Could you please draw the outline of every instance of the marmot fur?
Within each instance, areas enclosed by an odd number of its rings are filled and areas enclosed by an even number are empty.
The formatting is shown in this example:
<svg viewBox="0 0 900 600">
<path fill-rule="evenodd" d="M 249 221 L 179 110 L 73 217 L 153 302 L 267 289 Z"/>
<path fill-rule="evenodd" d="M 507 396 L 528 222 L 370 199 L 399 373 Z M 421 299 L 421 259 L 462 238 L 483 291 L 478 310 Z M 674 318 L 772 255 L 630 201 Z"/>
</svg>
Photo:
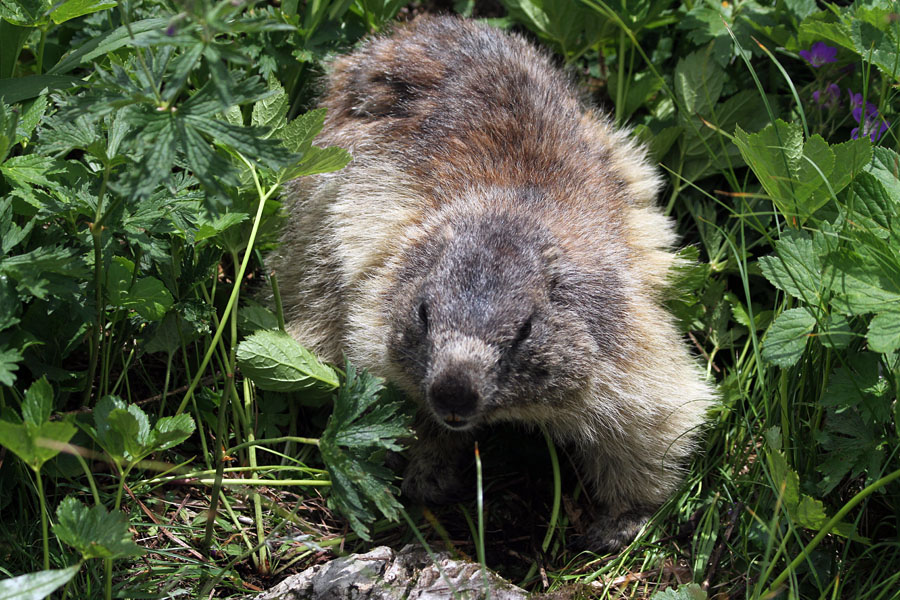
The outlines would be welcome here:
<svg viewBox="0 0 900 600">
<path fill-rule="evenodd" d="M 676 488 L 714 394 L 660 302 L 672 262 L 673 225 L 653 203 L 661 181 L 641 148 L 603 116 L 584 107 L 569 81 L 545 54 L 523 39 L 475 22 L 449 17 L 421 17 L 386 37 L 373 37 L 355 51 L 334 61 L 322 104 L 329 112 L 318 144 L 343 146 L 355 157 L 344 170 L 293 181 L 286 195 L 289 219 L 280 248 L 268 265 L 279 273 L 288 333 L 329 361 L 349 360 L 396 383 L 422 404 L 417 437 L 404 478 L 403 494 L 425 501 L 446 501 L 458 491 L 457 452 L 471 448 L 471 429 L 502 419 L 542 426 L 579 456 L 583 476 L 608 516 L 591 527 L 585 543 L 598 550 L 614 549 L 631 540 L 644 521 Z"/>
</svg>

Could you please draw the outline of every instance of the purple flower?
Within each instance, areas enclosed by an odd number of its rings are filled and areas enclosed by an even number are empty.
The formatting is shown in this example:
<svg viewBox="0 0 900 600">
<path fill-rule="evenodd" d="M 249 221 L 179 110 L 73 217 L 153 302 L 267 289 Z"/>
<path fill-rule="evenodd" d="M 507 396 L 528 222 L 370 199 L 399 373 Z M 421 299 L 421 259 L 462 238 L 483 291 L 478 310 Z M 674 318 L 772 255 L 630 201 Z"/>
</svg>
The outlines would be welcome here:
<svg viewBox="0 0 900 600">
<path fill-rule="evenodd" d="M 836 62 L 837 48 L 829 46 L 823 42 L 816 42 L 811 46 L 810 50 L 800 50 L 799 55 L 807 61 L 812 67 L 817 68 L 824 64 Z"/>
<path fill-rule="evenodd" d="M 838 102 L 840 95 L 840 89 L 837 84 L 831 83 L 823 90 L 815 90 L 812 95 L 814 101 L 818 104 L 824 105 L 824 107 L 829 109 L 834 107 Z"/>
<path fill-rule="evenodd" d="M 859 139 L 860 135 L 869 137 L 872 142 L 876 142 L 882 137 L 889 127 L 890 123 L 880 116 L 877 108 L 872 102 L 866 102 L 863 108 L 863 99 L 861 94 L 854 94 L 852 90 L 848 90 L 850 97 L 851 114 L 853 119 L 861 126 L 851 129 L 851 139 Z"/>
<path fill-rule="evenodd" d="M 884 134 L 888 130 L 890 123 L 876 113 L 865 119 L 860 127 L 853 128 L 851 131 L 851 139 L 858 140 L 861 135 L 869 137 L 872 142 L 877 142 Z"/>
</svg>

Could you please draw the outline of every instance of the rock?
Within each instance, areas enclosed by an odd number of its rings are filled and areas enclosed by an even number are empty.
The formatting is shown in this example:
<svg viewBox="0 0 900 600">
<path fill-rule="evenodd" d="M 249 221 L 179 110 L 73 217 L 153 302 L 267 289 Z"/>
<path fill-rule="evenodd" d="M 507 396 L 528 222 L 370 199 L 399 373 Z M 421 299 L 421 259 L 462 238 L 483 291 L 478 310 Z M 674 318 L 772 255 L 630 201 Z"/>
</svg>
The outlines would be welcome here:
<svg viewBox="0 0 900 600">
<path fill-rule="evenodd" d="M 527 593 L 488 570 L 485 577 L 479 564 L 450 558 L 446 552 L 438 553 L 434 563 L 422 547 L 407 545 L 398 552 L 383 545 L 363 554 L 354 554 L 312 567 L 283 581 L 253 600 L 472 600 L 486 597 L 486 585 L 492 600 L 522 600 L 528 597 Z"/>
</svg>

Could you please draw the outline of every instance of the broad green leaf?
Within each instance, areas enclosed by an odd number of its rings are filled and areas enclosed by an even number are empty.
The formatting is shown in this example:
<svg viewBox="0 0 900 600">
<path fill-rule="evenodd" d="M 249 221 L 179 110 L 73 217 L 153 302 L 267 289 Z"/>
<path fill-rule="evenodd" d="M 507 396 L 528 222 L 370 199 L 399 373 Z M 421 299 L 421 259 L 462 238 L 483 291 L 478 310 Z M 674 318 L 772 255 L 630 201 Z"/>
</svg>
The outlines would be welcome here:
<svg viewBox="0 0 900 600">
<path fill-rule="evenodd" d="M 675 588 L 668 588 L 654 593 L 650 596 L 650 600 L 707 600 L 707 594 L 697 583 L 684 583 Z"/>
<path fill-rule="evenodd" d="M 158 420 L 154 425 L 152 433 L 152 452 L 157 452 L 171 448 L 181 443 L 190 437 L 193 433 L 195 429 L 195 423 L 193 419 L 190 415 L 182 413 L 182 414 L 170 417 L 164 417 Z"/>
<path fill-rule="evenodd" d="M 110 0 L 67 0 L 54 9 L 50 14 L 51 19 L 57 24 L 82 16 L 117 6 L 117 2 Z"/>
<path fill-rule="evenodd" d="M 840 314 L 836 313 L 832 313 L 826 317 L 821 326 L 818 339 L 824 347 L 835 349 L 843 349 L 848 347 L 852 341 L 858 337 L 853 331 L 847 318 Z"/>
<path fill-rule="evenodd" d="M 874 147 L 872 160 L 867 166 L 866 171 L 878 179 L 884 187 L 888 197 L 892 199 L 894 206 L 900 203 L 900 155 L 888 148 L 881 146 Z"/>
<path fill-rule="evenodd" d="M 881 7 L 874 7 L 858 6 L 855 17 L 850 20 L 850 38 L 857 53 L 878 67 L 887 78 L 892 79 L 896 78 L 900 64 L 897 59 L 897 50 L 900 45 L 900 41 L 894 28 L 887 25 L 894 16 L 895 9 L 888 9 Z"/>
<path fill-rule="evenodd" d="M 0 81 L 12 76 L 15 70 L 21 50 L 27 40 L 33 29 L 16 25 L 6 20 L 2 17 L 2 9 L 0 9 Z M 1 151 L 0 153 L 0 161 L 3 157 Z M 6 102 L 13 103 L 16 101 L 10 100 Z M 0 99 L 4 96 L 0 93 Z"/>
<path fill-rule="evenodd" d="M 106 422 L 109 428 L 114 431 L 121 437 L 124 451 L 123 456 L 130 462 L 135 462 L 141 459 L 147 454 L 146 449 L 150 446 L 151 440 L 149 419 L 146 413 L 137 405 L 131 404 L 124 408 L 118 407 L 111 410 L 106 416 Z"/>
<path fill-rule="evenodd" d="M 307 112 L 289 122 L 279 134 L 285 146 L 293 152 L 301 154 L 305 153 L 311 146 L 314 139 L 322 129 L 326 114 L 326 109 L 318 108 Z"/>
<path fill-rule="evenodd" d="M 675 90 L 677 98 L 689 115 L 698 114 L 704 116 L 709 116 L 721 95 L 725 80 L 725 71 L 712 59 L 712 46 L 705 49 L 694 52 L 679 60 L 675 70 Z"/>
<path fill-rule="evenodd" d="M 829 261 L 834 269 L 832 288 L 836 295 L 833 301 L 833 306 L 842 313 L 855 315 L 892 310 L 900 305 L 900 276 L 897 265 L 889 265 L 878 254 L 871 252 L 865 245 L 857 245 L 855 249 L 848 249 L 834 254 Z"/>
<path fill-rule="evenodd" d="M 199 242 L 205 239 L 213 237 L 232 227 L 249 219 L 249 215 L 242 212 L 231 212 L 221 214 L 210 220 L 205 216 L 198 221 L 198 227 L 194 235 L 195 242 Z"/>
<path fill-rule="evenodd" d="M 24 401 L 22 405 L 22 417 L 24 422 L 39 426 L 48 421 L 53 407 L 53 391 L 52 387 L 45 377 L 42 377 L 33 383 L 26 392 Z"/>
<path fill-rule="evenodd" d="M 791 366 L 797 362 L 805 349 L 807 340 L 815 328 L 816 321 L 813 315 L 809 310 L 802 308 L 796 308 L 782 312 L 774 321 L 767 332 L 762 347 L 762 356 L 771 363 L 783 368 Z"/>
<path fill-rule="evenodd" d="M 868 344 L 870 349 L 877 352 L 884 353 L 892 352 L 900 347 L 900 309 L 896 309 L 877 314 L 870 322 L 867 337 Z"/>
<path fill-rule="evenodd" d="M 289 107 L 288 97 L 279 84 L 273 88 L 276 93 L 259 101 L 254 104 L 251 115 L 251 125 L 266 128 L 270 131 L 264 137 L 280 136 L 278 132 L 286 126 L 286 117 Z"/>
<path fill-rule="evenodd" d="M 854 176 L 862 170 L 871 157 L 871 146 L 867 137 L 832 147 L 816 134 L 804 143 L 800 125 L 777 121 L 759 132 L 751 135 L 737 126 L 734 140 L 744 159 L 751 168 L 774 203 L 783 214 L 805 220 L 848 184 Z"/>
<path fill-rule="evenodd" d="M 54 184 L 48 179 L 47 175 L 59 173 L 63 171 L 62 167 L 52 158 L 33 154 L 22 156 L 15 156 L 10 158 L 0 166 L 0 173 L 13 185 L 28 186 L 37 185 L 50 187 Z"/>
<path fill-rule="evenodd" d="M 779 240 L 775 243 L 776 255 L 759 258 L 759 263 L 762 273 L 773 285 L 795 297 L 815 306 L 822 305 L 822 265 L 820 257 L 827 251 L 827 242 L 823 236 L 817 233 L 815 239 L 804 231 L 789 230 L 784 232 Z"/>
<path fill-rule="evenodd" d="M 5 446 L 15 454 L 35 471 L 39 471 L 44 463 L 58 454 L 60 450 L 59 446 L 68 442 L 76 432 L 75 426 L 67 422 L 47 422 L 37 425 L 30 423 L 15 424 L 0 419 L 0 445 Z"/>
<path fill-rule="evenodd" d="M 341 169 L 351 161 L 353 157 L 345 150 L 336 146 L 322 148 L 311 146 L 306 152 L 298 163 L 288 168 L 283 179 L 291 179 L 302 176 L 334 171 Z"/>
<path fill-rule="evenodd" d="M 278 331 L 258 331 L 238 344 L 237 358 L 241 371 L 262 389 L 274 391 L 296 391 L 315 387 L 336 388 L 339 382 L 335 371 L 320 361 L 310 352 L 304 348 L 286 333 Z"/>
<path fill-rule="evenodd" d="M 148 321 L 154 321 L 162 319 L 173 303 L 173 298 L 162 282 L 153 277 L 145 277 L 139 279 L 124 298 L 120 300 L 119 305 L 123 308 L 135 310 L 141 317 Z"/>
<path fill-rule="evenodd" d="M 69 495 L 61 502 L 56 511 L 57 521 L 52 530 L 60 540 L 80 552 L 83 559 L 100 558 L 122 558 L 138 556 L 145 553 L 144 549 L 135 544 L 129 531 L 129 522 L 123 513 L 119 511 L 108 512 L 105 507 L 99 505 L 89 508 L 73 497 Z"/>
<path fill-rule="evenodd" d="M 780 450 L 781 442 L 780 428 L 774 427 L 766 431 L 765 436 L 767 443 L 766 459 L 773 482 L 781 494 L 781 500 L 786 511 L 795 522 L 806 528 L 813 530 L 819 530 L 826 524 L 828 517 L 821 501 L 801 493 L 799 476 L 790 466 Z M 842 522 L 833 527 L 831 532 L 838 535 L 855 538 L 853 524 Z"/>
<path fill-rule="evenodd" d="M 22 575 L 6 579 L 0 581 L 0 600 L 42 600 L 67 583 L 77 574 L 81 567 L 80 563 L 67 568 L 55 570 L 46 570 Z"/>
<path fill-rule="evenodd" d="M 24 77 L 0 79 L 0 98 L 11 104 L 20 102 L 37 97 L 47 91 L 52 92 L 71 88 L 83 84 L 84 81 L 76 77 L 61 75 L 43 74 L 45 75 L 29 75 Z"/>
</svg>

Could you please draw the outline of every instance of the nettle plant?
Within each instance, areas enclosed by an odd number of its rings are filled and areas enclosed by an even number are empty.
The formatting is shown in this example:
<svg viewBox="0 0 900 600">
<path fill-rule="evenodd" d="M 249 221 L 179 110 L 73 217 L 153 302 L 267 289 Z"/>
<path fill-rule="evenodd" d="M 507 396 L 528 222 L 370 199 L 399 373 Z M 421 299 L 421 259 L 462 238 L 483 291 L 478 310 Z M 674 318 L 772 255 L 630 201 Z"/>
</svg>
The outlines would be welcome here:
<svg viewBox="0 0 900 600">
<path fill-rule="evenodd" d="M 105 560 L 105 597 L 112 597 L 112 561 L 145 552 L 132 542 L 122 493 L 143 494 L 173 479 L 195 478 L 210 486 L 210 514 L 225 502 L 224 487 L 253 483 L 261 471 L 276 480 L 288 468 L 311 476 L 281 484 L 330 488 L 329 502 L 347 515 L 356 534 L 367 539 L 377 511 L 396 520 L 398 505 L 381 459 L 408 430 L 398 404 L 384 401 L 382 383 L 349 367 L 340 376 L 280 334 L 252 337 L 238 354 L 238 338 L 259 329 L 278 329 L 278 317 L 249 297 L 240 302 L 242 285 L 258 268 L 258 248 L 272 243 L 279 222 L 277 192 L 285 181 L 341 168 L 352 158 L 345 150 L 312 146 L 325 118 L 323 109 L 299 114 L 308 98 L 300 93 L 322 53 L 381 26 L 401 8 L 398 2 L 290 2 L 279 8 L 229 2 L 188 4 L 173 13 L 165 2 L 22 2 L 0 1 L 0 398 L 0 443 L 30 468 L 30 476 L 5 460 L 0 509 L 2 528 L 25 546 L 33 540 L 22 504 L 40 514 L 43 571 L 0 581 L 0 595 L 26 593 L 41 598 L 75 577 L 85 559 Z M 268 390 L 265 364 L 282 361 L 277 388 L 301 401 L 311 388 L 316 400 L 335 391 L 335 412 L 321 439 L 289 436 L 267 441 L 256 436 L 257 395 L 249 381 L 235 381 L 239 357 L 242 366 Z M 311 469 L 295 460 L 275 474 L 256 462 L 257 447 L 290 442 L 317 446 L 327 470 Z M 56 467 L 49 487 L 42 468 L 62 452 L 81 463 L 83 478 Z M 243 548 L 262 571 L 268 568 L 266 537 L 259 517 L 258 541 Z M 253 467 L 244 479 L 229 479 L 223 463 L 231 452 Z M 53 534 L 81 557 L 50 553 L 51 505 L 57 504 Z M 202 453 L 194 460 L 175 449 L 196 433 Z M 117 481 L 109 486 L 86 461 L 106 463 Z M 210 554 L 217 519 L 208 519 L 202 548 Z M 20 556 L 18 572 L 35 569 L 29 556 Z M 250 493 L 260 518 L 261 497 Z M 166 399 L 179 396 L 177 407 L 167 406 Z M 215 567 L 220 579 L 228 569 Z"/>
</svg>

